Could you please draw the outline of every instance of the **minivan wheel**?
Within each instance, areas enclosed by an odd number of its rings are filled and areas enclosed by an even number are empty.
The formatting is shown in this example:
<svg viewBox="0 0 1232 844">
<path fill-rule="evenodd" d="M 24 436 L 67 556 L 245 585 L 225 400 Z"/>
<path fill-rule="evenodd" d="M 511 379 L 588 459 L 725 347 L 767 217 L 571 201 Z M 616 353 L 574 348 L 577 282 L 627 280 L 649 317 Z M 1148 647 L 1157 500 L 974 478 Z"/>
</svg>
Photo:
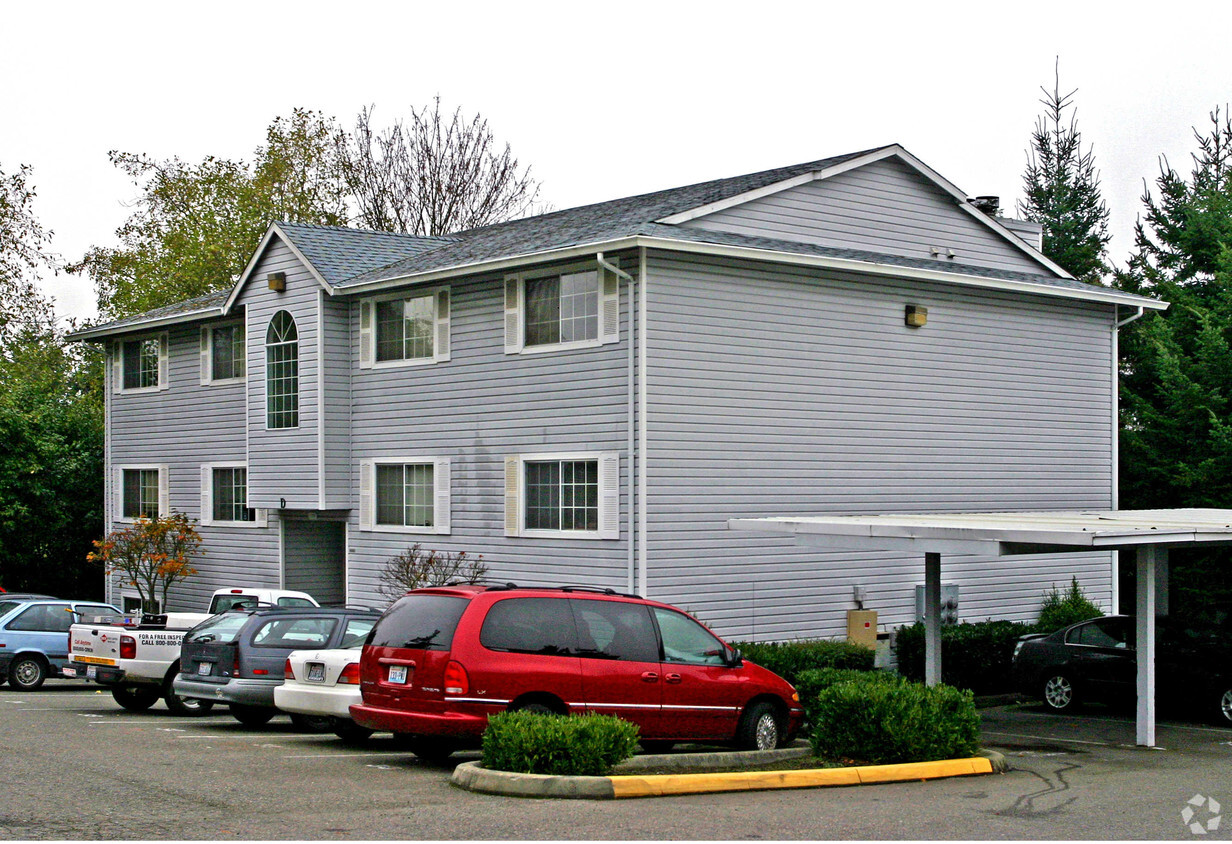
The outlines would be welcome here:
<svg viewBox="0 0 1232 844">
<path fill-rule="evenodd" d="M 230 708 L 231 714 L 243 725 L 251 727 L 261 726 L 269 722 L 276 713 L 277 709 L 266 707 L 254 706 L 231 703 Z"/>
<path fill-rule="evenodd" d="M 1222 716 L 1221 720 L 1225 723 L 1232 723 L 1232 687 L 1225 689 L 1219 699 L 1217 713 Z"/>
<path fill-rule="evenodd" d="M 782 731 L 777 713 L 773 705 L 765 701 L 755 704 L 747 709 L 742 718 L 737 733 L 737 742 L 743 749 L 756 750 L 769 750 L 778 747 Z"/>
<path fill-rule="evenodd" d="M 48 671 L 46 666 L 39 657 L 32 656 L 23 656 L 13 661 L 10 666 L 8 681 L 12 688 L 22 691 L 33 691 L 40 688 L 47 677 Z"/>
<path fill-rule="evenodd" d="M 1042 689 L 1042 697 L 1046 707 L 1054 712 L 1067 712 L 1077 708 L 1078 698 L 1073 682 L 1068 676 L 1060 673 L 1050 673 L 1045 680 Z"/>
<path fill-rule="evenodd" d="M 422 736 L 407 736 L 404 741 L 404 745 L 417 756 L 429 763 L 441 763 L 446 761 L 458 747 L 453 742 L 439 738 Z"/>
<path fill-rule="evenodd" d="M 148 710 L 160 698 L 157 687 L 139 686 L 129 686 L 119 685 L 112 687 L 111 692 L 114 700 L 124 709 L 136 712 Z"/>
</svg>

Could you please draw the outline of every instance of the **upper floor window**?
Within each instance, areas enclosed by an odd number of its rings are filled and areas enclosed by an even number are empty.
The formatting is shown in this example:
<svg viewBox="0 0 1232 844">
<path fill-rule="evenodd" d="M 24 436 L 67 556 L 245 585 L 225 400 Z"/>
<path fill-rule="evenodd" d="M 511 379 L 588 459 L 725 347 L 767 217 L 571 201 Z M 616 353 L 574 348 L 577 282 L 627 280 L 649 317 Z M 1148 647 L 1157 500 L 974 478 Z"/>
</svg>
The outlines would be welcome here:
<svg viewBox="0 0 1232 844">
<path fill-rule="evenodd" d="M 117 494 L 118 518 L 125 520 L 133 520 L 143 516 L 150 519 L 157 519 L 160 514 L 168 512 L 167 495 L 167 466 L 130 466 L 118 468 L 118 483 Z"/>
<path fill-rule="evenodd" d="M 361 367 L 431 363 L 450 359 L 450 292 L 447 287 L 410 294 L 403 293 L 361 302 Z"/>
<path fill-rule="evenodd" d="M 549 274 L 528 274 L 506 278 L 505 288 L 505 337 L 507 353 L 542 351 L 564 348 L 595 346 L 619 341 L 619 278 L 607 269 L 579 269 L 571 271 Z"/>
<path fill-rule="evenodd" d="M 201 381 L 203 385 L 215 382 L 241 379 L 245 376 L 246 358 L 245 330 L 242 322 L 229 325 L 206 327 L 201 330 Z"/>
<path fill-rule="evenodd" d="M 114 389 L 120 392 L 156 390 L 166 388 L 167 382 L 168 339 L 166 333 L 118 342 L 115 347 L 113 360 L 114 372 Z"/>
<path fill-rule="evenodd" d="M 272 319 L 267 330 L 266 343 L 266 393 L 267 427 L 271 429 L 293 428 L 298 426 L 298 335 L 294 319 L 287 311 L 278 311 Z"/>
<path fill-rule="evenodd" d="M 256 511 L 247 506 L 247 469 L 243 466 L 208 466 L 202 466 L 203 524 L 209 524 L 223 522 L 255 522 L 257 518 Z"/>
</svg>

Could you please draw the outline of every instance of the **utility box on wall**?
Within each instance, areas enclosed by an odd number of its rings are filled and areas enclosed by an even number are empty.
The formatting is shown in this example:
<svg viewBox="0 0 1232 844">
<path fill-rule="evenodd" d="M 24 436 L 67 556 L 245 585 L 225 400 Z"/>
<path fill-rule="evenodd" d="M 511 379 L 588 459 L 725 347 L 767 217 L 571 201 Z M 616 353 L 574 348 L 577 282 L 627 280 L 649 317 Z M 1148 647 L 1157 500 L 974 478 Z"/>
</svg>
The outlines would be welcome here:
<svg viewBox="0 0 1232 844">
<path fill-rule="evenodd" d="M 959 596 L 959 585 L 952 583 L 942 583 L 940 591 L 941 624 L 956 624 L 958 616 Z M 925 588 L 922 584 L 915 587 L 916 621 L 923 621 L 925 617 L 925 601 L 924 592 Z"/>
<path fill-rule="evenodd" d="M 876 611 L 870 610 L 847 610 L 847 639 L 849 643 L 861 645 L 871 648 L 875 648 L 877 644 L 877 637 L 878 615 Z"/>
</svg>

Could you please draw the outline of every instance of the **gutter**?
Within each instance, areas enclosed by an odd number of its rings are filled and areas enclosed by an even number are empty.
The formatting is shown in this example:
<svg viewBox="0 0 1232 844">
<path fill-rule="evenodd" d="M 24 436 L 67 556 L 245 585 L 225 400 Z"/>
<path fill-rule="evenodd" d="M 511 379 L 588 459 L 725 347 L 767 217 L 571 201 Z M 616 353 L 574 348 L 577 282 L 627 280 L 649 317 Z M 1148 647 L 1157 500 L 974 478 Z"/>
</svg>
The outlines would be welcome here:
<svg viewBox="0 0 1232 844">
<path fill-rule="evenodd" d="M 633 277 L 605 259 L 603 252 L 598 252 L 595 259 L 599 265 L 627 281 L 629 317 L 627 339 L 627 442 L 626 479 L 627 503 L 627 592 L 635 593 L 635 563 L 634 472 L 635 418 L 634 349 L 634 313 L 636 281 Z"/>
</svg>

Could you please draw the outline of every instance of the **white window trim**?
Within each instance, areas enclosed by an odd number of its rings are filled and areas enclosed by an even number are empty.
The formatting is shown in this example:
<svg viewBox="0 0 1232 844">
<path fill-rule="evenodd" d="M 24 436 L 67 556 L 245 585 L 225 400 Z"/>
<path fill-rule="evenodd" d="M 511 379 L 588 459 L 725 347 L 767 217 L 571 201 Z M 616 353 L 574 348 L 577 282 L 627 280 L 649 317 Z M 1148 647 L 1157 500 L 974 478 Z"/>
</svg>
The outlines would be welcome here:
<svg viewBox="0 0 1232 844">
<path fill-rule="evenodd" d="M 593 262 L 586 262 L 557 268 L 524 271 L 506 276 L 502 290 L 502 298 L 505 324 L 505 353 L 530 355 L 595 348 L 620 341 L 620 279 L 608 269 Z M 526 281 L 589 271 L 598 271 L 598 315 L 597 336 L 593 339 L 527 346 L 525 342 L 525 289 Z"/>
<path fill-rule="evenodd" d="M 123 516 L 124 504 L 124 471 L 154 470 L 159 473 L 159 497 L 158 514 L 160 518 L 170 514 L 169 497 L 169 466 L 165 464 L 122 464 L 113 467 L 113 496 L 115 511 L 112 521 L 124 524 L 134 524 L 137 519 Z"/>
<path fill-rule="evenodd" d="M 140 598 L 139 594 L 135 589 L 128 587 L 123 587 L 120 593 L 120 600 L 117 602 L 123 610 L 123 604 L 125 599 L 130 599 L 140 605 Z M 155 595 L 152 599 L 158 608 L 156 611 L 161 612 L 161 598 Z M 134 614 L 139 614 L 141 610 L 127 611 L 125 615 Z"/>
<path fill-rule="evenodd" d="M 264 427 L 265 431 L 296 431 L 301 428 L 303 408 L 299 401 L 303 394 L 301 382 L 301 365 L 303 360 L 300 345 L 302 341 L 299 320 L 289 308 L 284 307 L 277 309 L 266 323 L 261 348 Z M 291 345 L 293 341 L 282 341 L 273 344 L 267 343 L 269 327 L 277 314 L 284 311 L 291 317 L 297 338 L 293 342 L 296 348 L 296 371 L 297 399 L 296 422 L 294 426 L 271 427 L 269 423 L 270 408 L 269 383 L 269 350 L 271 345 Z M 246 373 L 250 370 L 246 363 Z"/>
<path fill-rule="evenodd" d="M 451 357 L 451 326 L 452 304 L 451 288 L 447 285 L 429 288 L 406 290 L 365 299 L 360 302 L 360 368 L 377 370 L 430 365 L 449 361 Z M 433 355 L 429 357 L 409 358 L 381 361 L 376 361 L 376 305 L 382 302 L 426 297 L 432 298 L 433 316 Z"/>
<path fill-rule="evenodd" d="M 360 530 L 383 533 L 426 535 L 451 535 L 451 493 L 452 481 L 451 458 L 435 456 L 415 455 L 404 456 L 396 455 L 364 460 L 360 462 Z M 434 506 L 432 527 L 376 524 L 376 493 L 375 470 L 377 465 L 434 465 Z"/>
<path fill-rule="evenodd" d="M 112 364 L 113 392 L 127 395 L 155 393 L 168 389 L 169 375 L 169 340 L 167 331 L 117 340 L 112 347 Z M 123 348 L 126 343 L 145 341 L 149 339 L 157 339 L 159 346 L 158 369 L 158 382 L 155 386 L 128 388 L 124 388 L 124 369 Z"/>
<path fill-rule="evenodd" d="M 213 518 L 213 470 L 228 468 L 248 468 L 245 462 L 221 462 L 201 464 L 201 499 L 199 525 L 204 526 L 221 526 L 247 529 L 268 527 L 268 508 L 248 508 L 254 511 L 254 521 L 221 520 Z"/>
<path fill-rule="evenodd" d="M 620 452 L 562 452 L 510 455 L 505 457 L 505 535 L 532 538 L 619 539 L 620 493 Z M 599 496 L 598 531 L 527 529 L 525 525 L 525 466 L 529 462 L 576 461 L 591 460 L 597 461 Z"/>
<path fill-rule="evenodd" d="M 248 369 L 247 338 L 244 321 L 239 320 L 202 326 L 200 336 L 200 382 L 202 386 L 239 384 L 246 382 Z M 244 339 L 244 361 L 245 375 L 220 379 L 214 378 L 212 372 L 213 334 L 215 330 L 230 327 L 239 328 Z"/>
</svg>

